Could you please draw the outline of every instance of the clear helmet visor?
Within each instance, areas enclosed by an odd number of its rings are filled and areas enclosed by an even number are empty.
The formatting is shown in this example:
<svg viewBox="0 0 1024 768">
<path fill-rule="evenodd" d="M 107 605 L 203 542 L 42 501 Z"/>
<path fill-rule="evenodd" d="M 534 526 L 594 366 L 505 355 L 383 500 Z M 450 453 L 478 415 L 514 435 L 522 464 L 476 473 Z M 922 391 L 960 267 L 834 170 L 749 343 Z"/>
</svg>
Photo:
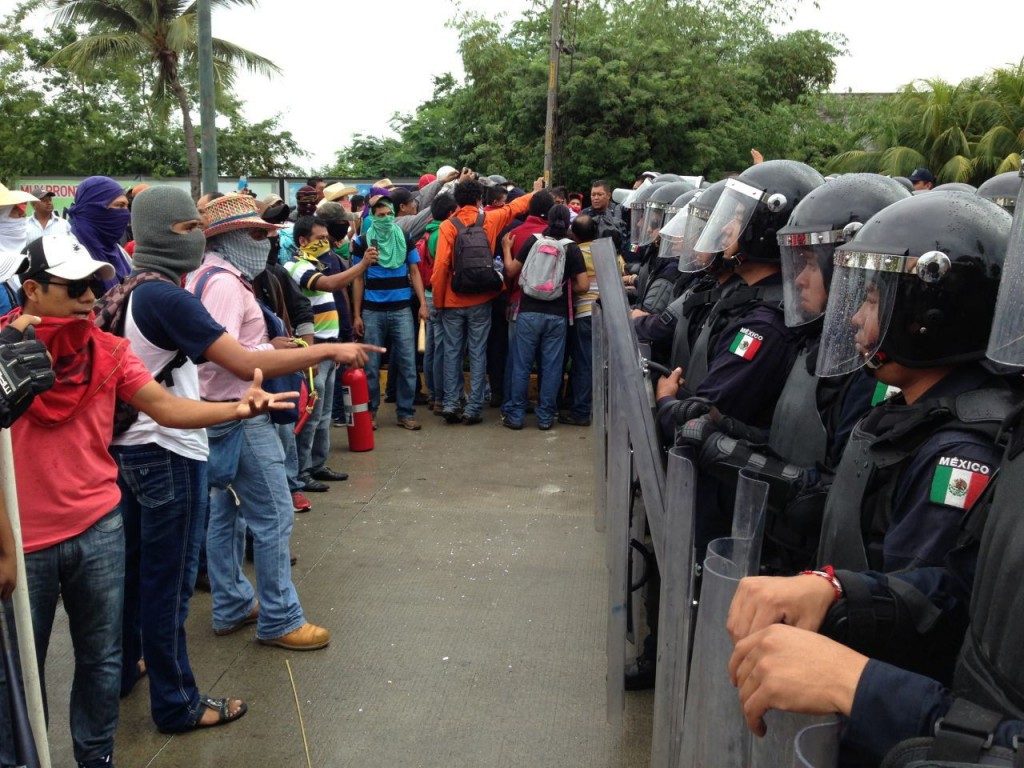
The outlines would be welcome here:
<svg viewBox="0 0 1024 768">
<path fill-rule="evenodd" d="M 987 352 L 988 358 L 996 362 L 1016 367 L 1024 365 L 1024 273 L 1024 210 L 1017 210 L 1014 215 L 1008 242 L 1006 258 L 1002 270 Z"/>
<path fill-rule="evenodd" d="M 835 254 L 833 275 L 829 290 L 816 374 L 820 376 L 839 376 L 858 370 L 870 361 L 881 347 L 891 319 L 900 276 L 906 266 L 904 257 L 840 250 Z"/>
<path fill-rule="evenodd" d="M 645 246 L 654 242 L 658 239 L 659 233 L 664 223 L 667 206 L 666 204 L 657 202 L 652 203 L 648 202 L 645 211 L 645 220 L 643 229 L 640 235 L 639 246 Z"/>
<path fill-rule="evenodd" d="M 836 245 L 845 240 L 843 231 L 826 231 L 778 234 L 784 293 L 784 313 L 787 326 L 796 327 L 812 322 L 824 314 L 828 297 L 828 291 Z"/>
<path fill-rule="evenodd" d="M 643 202 L 635 202 L 630 205 L 630 243 L 633 248 L 640 246 L 642 237 L 647 228 L 647 211 Z"/>
<path fill-rule="evenodd" d="M 663 226 L 659 234 L 661 240 L 659 257 L 677 259 L 679 271 L 688 273 L 701 271 L 707 268 L 713 260 L 713 254 L 701 254 L 696 251 L 695 246 L 707 223 L 710 211 L 688 205 Z"/>
<path fill-rule="evenodd" d="M 732 255 L 741 235 L 749 223 L 763 195 L 762 190 L 748 185 L 735 179 L 729 179 L 724 191 L 718 201 L 696 246 L 696 250 L 705 253 L 724 252 L 727 257 Z"/>
</svg>

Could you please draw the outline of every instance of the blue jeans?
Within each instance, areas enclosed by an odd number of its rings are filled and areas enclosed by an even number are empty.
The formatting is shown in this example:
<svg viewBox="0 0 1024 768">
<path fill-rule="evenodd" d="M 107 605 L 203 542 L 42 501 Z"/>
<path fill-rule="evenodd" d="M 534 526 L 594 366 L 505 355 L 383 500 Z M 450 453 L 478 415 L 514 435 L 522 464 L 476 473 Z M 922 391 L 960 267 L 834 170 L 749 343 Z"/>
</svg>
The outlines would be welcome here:
<svg viewBox="0 0 1024 768">
<path fill-rule="evenodd" d="M 444 412 L 458 411 L 459 401 L 464 390 L 463 369 L 463 356 L 468 352 L 470 368 L 470 390 L 465 410 L 466 416 L 476 416 L 482 414 L 486 384 L 486 363 L 487 343 L 491 322 L 491 310 L 490 301 L 475 306 L 443 309 L 441 315 L 444 334 Z"/>
<path fill-rule="evenodd" d="M 238 623 L 252 611 L 257 594 L 260 602 L 257 636 L 262 639 L 278 638 L 302 626 L 306 622 L 291 578 L 289 544 L 293 523 L 293 510 L 284 468 L 284 457 L 280 442 L 268 415 L 260 415 L 242 422 L 229 422 L 208 428 L 210 436 L 236 429 L 244 430 L 237 472 L 230 485 L 239 499 L 238 506 L 231 491 L 212 488 L 210 494 L 210 518 L 207 539 L 208 573 L 211 580 L 213 629 L 225 629 Z M 243 573 L 244 533 L 246 525 L 253 533 L 255 570 L 258 594 Z M 216 460 L 213 454 L 217 448 L 211 443 L 211 462 Z"/>
<path fill-rule="evenodd" d="M 513 364 L 511 403 L 505 408 L 508 419 L 515 424 L 522 424 L 525 415 L 530 374 L 534 356 L 538 357 L 540 376 L 538 404 L 535 411 L 538 425 L 552 424 L 557 414 L 557 397 L 562 378 L 567 325 L 566 317 L 541 313 L 521 312 L 517 318 L 512 356 Z"/>
<path fill-rule="evenodd" d="M 362 315 L 365 327 L 364 343 L 386 347 L 389 354 L 389 377 L 396 376 L 396 412 L 398 418 L 412 418 L 414 414 L 413 402 L 416 388 L 415 332 L 411 313 L 407 306 L 399 309 L 382 311 L 364 308 Z M 369 358 L 365 368 L 370 396 L 370 409 L 375 418 L 380 404 L 380 368 L 381 358 L 379 353 L 369 353 Z"/>
<path fill-rule="evenodd" d="M 112 755 L 119 713 L 125 542 L 121 513 L 116 508 L 82 533 L 48 548 L 25 554 L 26 576 L 40 677 L 45 698 L 45 662 L 57 606 L 62 598 L 75 651 L 75 664 L 70 703 L 70 725 L 75 761 L 84 762 Z M 0 764 L 15 765 L 6 693 L 3 689 L 0 697 Z"/>
<path fill-rule="evenodd" d="M 275 428 L 282 446 L 285 458 L 285 468 L 289 489 L 293 493 L 303 490 L 304 482 L 299 477 L 299 471 L 297 445 L 297 439 L 293 432 L 294 424 L 275 424 Z"/>
<path fill-rule="evenodd" d="M 126 546 L 122 689 L 126 694 L 138 677 L 138 660 L 145 658 L 149 680 L 151 714 L 158 728 L 180 730 L 194 724 L 200 715 L 199 693 L 189 661 L 184 627 L 196 578 L 201 537 L 204 532 L 208 498 L 206 462 L 186 458 L 154 444 L 136 446 L 114 446 L 110 449 L 120 468 L 119 480 L 122 496 L 120 508 L 124 522 Z"/>
<path fill-rule="evenodd" d="M 577 420 L 590 420 L 592 405 L 592 317 L 588 316 L 575 319 L 570 331 L 571 341 L 571 364 L 572 416 Z"/>
<path fill-rule="evenodd" d="M 327 462 L 330 450 L 330 425 L 332 413 L 336 371 L 336 363 L 332 360 L 324 360 L 318 365 L 314 379 L 316 391 L 320 393 L 312 413 L 301 431 L 296 437 L 296 445 L 299 469 L 299 478 L 303 483 L 309 480 L 312 473 L 324 468 Z"/>
<path fill-rule="evenodd" d="M 444 335 L 441 323 L 441 310 L 434 307 L 432 295 L 427 292 L 426 301 L 429 312 L 429 318 L 426 325 L 425 346 L 423 365 L 425 384 L 429 399 L 443 403 L 444 395 Z"/>
</svg>

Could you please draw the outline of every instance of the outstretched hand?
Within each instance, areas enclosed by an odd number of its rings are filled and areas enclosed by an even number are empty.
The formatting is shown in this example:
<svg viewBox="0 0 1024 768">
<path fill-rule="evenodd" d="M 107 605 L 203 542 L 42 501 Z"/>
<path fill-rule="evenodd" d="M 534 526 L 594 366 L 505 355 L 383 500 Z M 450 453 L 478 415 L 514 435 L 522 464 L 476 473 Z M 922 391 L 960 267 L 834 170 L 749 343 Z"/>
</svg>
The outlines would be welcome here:
<svg viewBox="0 0 1024 768">
<path fill-rule="evenodd" d="M 255 368 L 252 383 L 239 403 L 236 410 L 236 419 L 246 419 L 271 410 L 285 410 L 295 408 L 295 402 L 301 393 L 295 391 L 271 394 L 262 389 L 263 376 L 261 368 Z"/>
</svg>

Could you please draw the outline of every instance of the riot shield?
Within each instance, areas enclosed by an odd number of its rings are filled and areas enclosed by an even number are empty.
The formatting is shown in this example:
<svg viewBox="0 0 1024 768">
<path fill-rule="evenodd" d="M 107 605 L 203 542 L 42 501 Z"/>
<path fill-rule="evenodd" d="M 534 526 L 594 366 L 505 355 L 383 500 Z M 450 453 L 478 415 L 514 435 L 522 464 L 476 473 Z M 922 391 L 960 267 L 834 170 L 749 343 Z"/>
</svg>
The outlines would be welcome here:
<svg viewBox="0 0 1024 768">
<path fill-rule="evenodd" d="M 607 388 L 607 348 L 602 326 L 603 319 L 601 305 L 596 301 L 593 306 L 592 335 L 593 360 L 592 365 L 592 391 L 593 423 L 592 438 L 594 442 L 593 452 L 594 496 L 594 524 L 596 532 L 606 531 L 606 519 L 607 509 L 605 493 L 606 485 L 608 433 L 607 408 L 608 401 Z"/>
<path fill-rule="evenodd" d="M 629 544 L 629 507 L 632 495 L 630 453 L 625 411 L 621 403 L 623 392 L 611 385 L 608 392 L 607 481 L 606 485 L 607 523 L 606 543 L 609 578 L 609 596 L 607 654 L 607 717 L 609 724 L 621 728 L 625 701 L 624 678 L 626 662 L 627 597 L 629 584 L 627 548 Z"/>
<path fill-rule="evenodd" d="M 837 718 L 833 715 L 808 715 L 772 710 L 765 714 L 766 734 L 761 738 L 752 738 L 750 759 L 747 764 L 752 768 L 775 768 L 779 766 L 799 766 L 809 765 L 815 768 L 835 768 L 836 751 L 838 746 Z M 804 732 L 808 733 L 805 749 L 808 757 L 813 757 L 815 762 L 805 763 L 799 762 L 798 741 Z M 832 762 L 820 762 L 822 756 L 832 755 Z M 813 730 L 821 726 L 831 726 L 832 730 L 825 729 Z"/>
<path fill-rule="evenodd" d="M 804 728 L 796 736 L 794 747 L 795 756 L 792 763 L 776 763 L 776 765 L 791 765 L 795 768 L 836 768 L 838 763 L 839 743 L 839 726 L 838 718 L 832 716 L 829 721 Z"/>
<path fill-rule="evenodd" d="M 661 591 L 651 757 L 651 768 L 675 768 L 678 764 L 682 736 L 683 718 L 689 669 L 694 580 L 694 502 L 696 475 L 694 466 L 681 450 L 673 448 L 669 453 L 666 480 L 665 559 L 661 566 Z"/>
<path fill-rule="evenodd" d="M 663 562 L 664 488 L 665 476 L 659 439 L 640 361 L 637 341 L 624 288 L 620 278 L 614 244 L 609 237 L 594 242 L 591 250 L 598 283 L 601 288 L 602 324 L 608 352 L 608 390 L 618 396 L 618 413 L 609 408 L 610 417 L 624 416 L 635 467 L 643 496 L 645 509 L 658 561 Z M 612 460 L 609 442 L 608 461 Z"/>
<path fill-rule="evenodd" d="M 687 692 L 680 765 L 707 768 L 731 768 L 748 763 L 751 736 L 744 719 L 737 694 L 729 679 L 727 669 L 733 646 L 725 626 L 728 612 L 740 578 L 757 572 L 768 485 L 742 470 L 738 478 L 733 520 L 733 536 L 710 542 L 704 563 L 692 659 Z"/>
</svg>

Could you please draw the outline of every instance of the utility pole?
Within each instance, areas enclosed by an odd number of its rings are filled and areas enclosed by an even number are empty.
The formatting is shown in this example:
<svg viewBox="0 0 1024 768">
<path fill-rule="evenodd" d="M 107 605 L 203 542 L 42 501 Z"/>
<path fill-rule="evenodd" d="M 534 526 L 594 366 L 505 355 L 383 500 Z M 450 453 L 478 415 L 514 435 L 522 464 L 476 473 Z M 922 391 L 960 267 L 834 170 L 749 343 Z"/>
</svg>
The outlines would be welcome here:
<svg viewBox="0 0 1024 768">
<path fill-rule="evenodd" d="M 204 194 L 216 192 L 218 187 L 218 175 L 215 120 L 216 116 L 213 68 L 212 27 L 210 0 L 198 0 L 198 56 L 199 74 L 201 137 L 201 189 Z"/>
<path fill-rule="evenodd" d="M 559 63 L 561 44 L 560 22 L 561 10 L 561 0 L 553 0 L 552 11 L 550 56 L 545 138 L 544 175 L 546 186 L 550 188 L 552 181 L 554 133 L 554 124 L 557 107 L 557 94 Z"/>
</svg>

